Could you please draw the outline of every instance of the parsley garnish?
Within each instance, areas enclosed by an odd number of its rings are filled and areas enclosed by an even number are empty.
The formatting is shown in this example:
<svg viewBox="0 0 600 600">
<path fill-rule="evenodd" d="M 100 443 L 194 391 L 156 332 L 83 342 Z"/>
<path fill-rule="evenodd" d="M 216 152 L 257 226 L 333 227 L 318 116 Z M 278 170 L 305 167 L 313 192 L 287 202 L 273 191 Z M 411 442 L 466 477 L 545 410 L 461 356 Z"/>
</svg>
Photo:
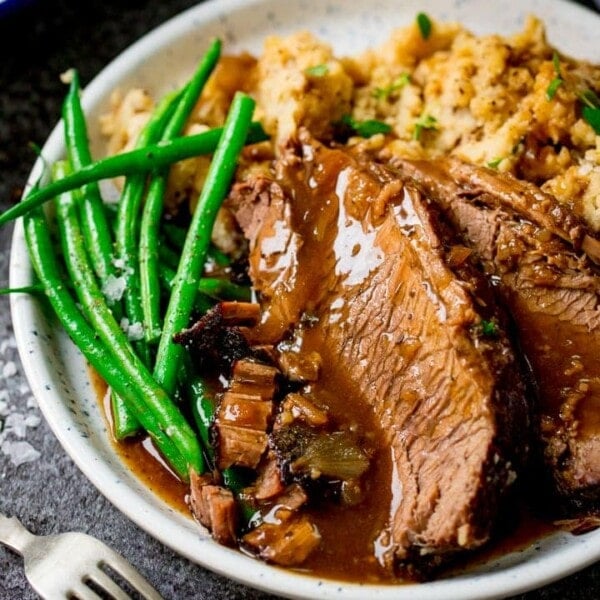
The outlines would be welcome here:
<svg viewBox="0 0 600 600">
<path fill-rule="evenodd" d="M 552 100 L 556 93 L 558 89 L 564 82 L 561 75 L 560 64 L 560 58 L 557 52 L 554 51 L 552 60 L 554 68 L 555 76 L 548 86 L 546 90 L 546 96 L 548 100 Z"/>
<path fill-rule="evenodd" d="M 560 67 L 560 57 L 557 51 L 554 51 L 552 60 L 554 68 L 555 74 L 560 77 L 561 76 Z"/>
<path fill-rule="evenodd" d="M 481 328 L 483 335 L 490 337 L 496 336 L 498 332 L 496 324 L 493 321 L 483 320 L 481 322 Z"/>
<path fill-rule="evenodd" d="M 397 78 L 388 86 L 382 88 L 378 87 L 373 90 L 372 96 L 378 99 L 385 99 L 395 92 L 399 90 L 410 82 L 410 75 L 407 73 L 403 73 Z"/>
<path fill-rule="evenodd" d="M 416 21 L 423 39 L 426 40 L 428 39 L 431 33 L 432 25 L 430 18 L 426 14 L 421 12 L 417 14 Z"/>
<path fill-rule="evenodd" d="M 552 100 L 556 93 L 559 87 L 563 84 L 563 80 L 559 77 L 555 77 L 548 86 L 546 90 L 546 96 L 548 100 Z"/>
<path fill-rule="evenodd" d="M 503 157 L 499 157 L 487 163 L 487 166 L 492 169 L 496 169 L 498 168 L 500 164 L 504 159 Z"/>
<path fill-rule="evenodd" d="M 584 104 L 590 108 L 600 108 L 600 99 L 594 91 L 590 89 L 586 89 L 577 93 L 577 95 L 583 104 Z"/>
<path fill-rule="evenodd" d="M 600 108 L 598 107 L 592 108 L 588 106 L 584 106 L 582 113 L 584 119 L 594 130 L 597 135 L 600 135 Z"/>
<path fill-rule="evenodd" d="M 329 68 L 327 64 L 319 64 L 305 69 L 305 73 L 308 75 L 318 77 L 322 77 L 328 74 Z"/>
<path fill-rule="evenodd" d="M 413 134 L 413 139 L 420 140 L 421 136 L 423 130 L 437 130 L 437 119 L 430 115 L 422 114 L 416 122 L 415 127 Z"/>
<path fill-rule="evenodd" d="M 392 127 L 386 123 L 378 120 L 372 119 L 361 121 L 357 121 L 350 115 L 344 115 L 342 118 L 342 124 L 350 129 L 359 136 L 367 138 L 380 133 L 387 134 L 392 130 Z"/>
<path fill-rule="evenodd" d="M 589 88 L 578 93 L 578 97 L 584 105 L 582 112 L 582 115 L 584 119 L 593 129 L 596 134 L 600 136 L 600 99 L 594 91 Z"/>
</svg>

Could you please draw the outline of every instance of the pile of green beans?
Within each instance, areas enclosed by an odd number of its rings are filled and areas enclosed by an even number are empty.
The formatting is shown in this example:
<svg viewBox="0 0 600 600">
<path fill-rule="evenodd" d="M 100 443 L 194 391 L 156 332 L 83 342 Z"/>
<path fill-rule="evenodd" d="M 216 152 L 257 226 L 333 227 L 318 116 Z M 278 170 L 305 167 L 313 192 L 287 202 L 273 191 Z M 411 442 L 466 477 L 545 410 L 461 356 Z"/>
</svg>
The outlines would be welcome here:
<svg viewBox="0 0 600 600">
<path fill-rule="evenodd" d="M 244 93 L 236 93 L 224 126 L 191 137 L 180 134 L 220 56 L 221 42 L 213 41 L 187 85 L 163 98 L 139 136 L 135 150 L 93 162 L 91 156 L 77 73 L 73 71 L 70 87 L 62 106 L 67 158 L 52 166 L 52 180 L 44 186 L 36 185 L 20 202 L 0 215 L 0 226 L 22 216 L 29 253 L 38 281 L 30 286 L 10 291 L 45 295 L 65 330 L 95 370 L 111 388 L 114 435 L 118 440 L 145 430 L 175 473 L 188 482 L 190 470 L 201 474 L 212 457 L 209 441 L 195 406 L 205 398 L 204 387 L 196 375 L 189 379 L 195 383 L 182 390 L 178 375 L 189 370 L 184 349 L 172 341 L 175 334 L 189 325 L 194 311 L 204 311 L 220 299 L 249 299 L 249 290 L 226 280 L 203 276 L 205 261 L 209 253 L 218 264 L 226 265 L 229 258 L 211 247 L 210 240 L 216 216 L 231 184 L 243 145 L 268 139 L 259 123 L 252 123 L 254 101 Z M 162 223 L 163 202 L 169 166 L 179 160 L 212 153 L 211 165 L 188 229 Z M 97 182 L 119 176 L 126 177 L 116 212 L 108 213 Z M 53 245 L 51 223 L 41 205 L 53 199 L 60 251 Z M 105 294 L 111 278 L 124 277 L 125 289 L 122 301 Z M 119 321 L 123 318 L 143 327 L 143 339 L 130 339 Z M 177 243 L 160 251 L 161 235 Z M 188 411 L 183 410 L 178 401 L 193 396 Z M 65 269 L 70 281 L 63 278 Z M 237 485 L 231 474 L 233 489 Z"/>
</svg>

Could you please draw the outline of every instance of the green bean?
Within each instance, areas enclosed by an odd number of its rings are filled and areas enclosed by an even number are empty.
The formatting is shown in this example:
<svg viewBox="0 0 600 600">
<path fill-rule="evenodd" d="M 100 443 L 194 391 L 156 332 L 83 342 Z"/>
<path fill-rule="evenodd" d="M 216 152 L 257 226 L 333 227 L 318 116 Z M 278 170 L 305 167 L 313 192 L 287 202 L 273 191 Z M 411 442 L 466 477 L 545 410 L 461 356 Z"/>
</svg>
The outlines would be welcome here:
<svg viewBox="0 0 600 600">
<path fill-rule="evenodd" d="M 199 281 L 199 292 L 206 294 L 208 296 L 221 300 L 225 300 L 247 302 L 251 301 L 251 291 L 249 287 L 239 285 L 225 279 L 218 278 L 204 277 Z"/>
<path fill-rule="evenodd" d="M 158 261 L 159 232 L 169 172 L 165 169 L 154 172 L 149 185 L 142 214 L 140 230 L 140 252 L 139 256 L 141 301 L 144 318 L 144 329 L 146 341 L 155 344 L 160 338 L 162 323 L 160 301 L 160 289 Z M 210 75 L 219 60 L 221 49 L 221 42 L 217 39 L 212 43 L 200 62 L 199 66 L 190 81 L 162 135 L 162 141 L 167 141 L 179 136 Z"/>
<path fill-rule="evenodd" d="M 160 278 L 160 282 L 164 290 L 169 294 L 171 293 L 176 273 L 173 269 L 161 263 L 159 272 Z M 194 308 L 200 315 L 205 313 L 214 306 L 214 301 L 209 297 L 203 293 L 198 293 L 195 299 Z"/>
<path fill-rule="evenodd" d="M 206 392 L 206 387 L 204 382 L 199 376 L 186 372 L 187 389 L 188 397 L 191 406 L 191 410 L 198 433 L 206 455 L 212 469 L 214 469 L 215 460 L 214 451 L 210 437 L 210 429 L 214 415 L 215 409 L 214 401 Z"/>
<path fill-rule="evenodd" d="M 202 277 L 199 281 L 198 292 L 216 300 L 223 300 L 247 302 L 251 301 L 251 291 L 249 287 L 241 286 L 226 279 L 211 277 Z M 161 278 L 169 288 L 172 288 L 176 273 L 169 264 L 161 264 L 160 267 Z"/>
<path fill-rule="evenodd" d="M 212 259 L 217 266 L 224 267 L 230 266 L 232 261 L 229 256 L 211 244 L 207 250 L 207 256 Z"/>
<path fill-rule="evenodd" d="M 173 453 L 170 443 L 165 457 L 182 477 L 186 478 L 189 468 L 199 471 L 202 467 L 202 455 L 195 435 L 180 411 L 152 377 L 146 367 L 134 352 L 126 336 L 112 315 L 96 282 L 93 271 L 88 261 L 82 234 L 78 219 L 76 201 L 73 193 L 64 193 L 56 198 L 57 215 L 64 258 L 84 313 L 103 344 L 110 347 L 124 374 L 146 396 L 142 407 L 129 405 L 136 417 L 145 428 L 148 422 L 147 413 L 152 414 L 151 427 L 148 433 L 155 436 L 160 432 L 159 441 L 166 435 L 178 453 Z M 64 163 L 57 163 L 58 176 L 63 176 Z M 186 463 L 186 469 L 181 469 L 182 461 Z M 155 423 L 160 426 L 160 431 L 156 430 Z"/>
<path fill-rule="evenodd" d="M 73 298 L 63 283 L 61 269 L 53 252 L 49 226 L 40 208 L 26 213 L 24 220 L 24 228 L 30 256 L 35 271 L 45 290 L 46 295 L 58 319 L 69 336 L 91 365 L 113 390 L 127 400 L 128 404 L 135 409 L 138 417 L 164 456 L 168 458 L 171 467 L 185 480 L 188 476 L 188 464 L 166 432 L 154 413 L 149 410 L 145 400 L 146 386 L 141 387 L 131 380 L 128 372 L 117 358 L 102 341 L 98 340 L 96 333 L 85 320 Z M 195 468 L 201 471 L 202 463 Z"/>
<path fill-rule="evenodd" d="M 101 286 L 105 285 L 110 275 L 114 276 L 116 271 L 113 262 L 113 243 L 110 229 L 97 182 L 92 182 L 82 187 L 82 195 L 83 199 L 80 205 L 82 226 L 90 259 L 95 272 L 101 282 Z M 80 92 L 79 77 L 76 70 L 72 70 L 72 76 L 71 83 L 62 108 L 67 153 L 73 169 L 77 170 L 88 165 L 92 162 L 88 139 L 86 122 L 80 101 Z"/>
<path fill-rule="evenodd" d="M 15 288 L 0 288 L 0 295 L 7 295 L 15 293 L 22 293 L 35 295 L 44 293 L 44 287 L 38 284 L 32 284 L 32 285 Z"/>
<path fill-rule="evenodd" d="M 91 182 L 158 169 L 195 156 L 210 154 L 215 150 L 222 133 L 222 128 L 217 128 L 198 134 L 179 138 L 166 142 L 162 142 L 96 161 L 74 172 L 68 176 L 35 190 L 20 202 L 0 214 L 0 226 L 25 215 L 34 208 L 43 204 L 53 198 L 58 194 L 76 189 Z M 246 143 L 257 143 L 268 139 L 260 123 L 252 123 Z"/>
<path fill-rule="evenodd" d="M 132 438 L 138 436 L 143 432 L 143 428 L 131 409 L 129 407 L 126 401 L 113 390 L 111 388 L 110 393 L 112 424 L 112 430 L 114 437 L 117 441 L 122 441 L 128 438 Z"/>
<path fill-rule="evenodd" d="M 204 265 L 211 234 L 218 211 L 226 195 L 235 171 L 239 155 L 246 139 L 255 103 L 249 96 L 238 92 L 235 96 L 224 127 L 222 135 L 214 155 L 189 228 L 166 313 L 154 369 L 154 376 L 168 393 L 172 393 L 176 385 L 178 371 L 184 349 L 173 341 L 174 334 L 188 326 Z"/>
</svg>

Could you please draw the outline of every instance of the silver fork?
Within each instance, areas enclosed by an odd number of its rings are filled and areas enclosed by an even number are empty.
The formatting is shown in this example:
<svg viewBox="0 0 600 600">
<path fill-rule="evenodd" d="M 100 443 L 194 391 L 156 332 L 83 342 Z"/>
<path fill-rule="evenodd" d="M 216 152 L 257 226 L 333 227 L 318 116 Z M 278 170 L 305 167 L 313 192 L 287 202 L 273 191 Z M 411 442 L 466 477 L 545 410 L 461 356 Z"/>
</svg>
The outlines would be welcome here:
<svg viewBox="0 0 600 600">
<path fill-rule="evenodd" d="M 67 598 L 76 598 L 80 600 L 96 600 L 106 596 L 119 600 L 127 600 L 131 598 L 102 568 L 107 567 L 116 573 L 136 592 L 143 598 L 149 600 L 162 600 L 156 591 L 122 556 L 97 539 L 87 534 L 72 532 L 55 535 L 37 536 L 31 533 L 14 517 L 8 518 L 0 513 L 0 541 L 24 557 L 25 574 L 33 589 L 45 599 L 52 600 Z M 95 590 L 102 591 L 105 596 L 100 596 Z"/>
</svg>

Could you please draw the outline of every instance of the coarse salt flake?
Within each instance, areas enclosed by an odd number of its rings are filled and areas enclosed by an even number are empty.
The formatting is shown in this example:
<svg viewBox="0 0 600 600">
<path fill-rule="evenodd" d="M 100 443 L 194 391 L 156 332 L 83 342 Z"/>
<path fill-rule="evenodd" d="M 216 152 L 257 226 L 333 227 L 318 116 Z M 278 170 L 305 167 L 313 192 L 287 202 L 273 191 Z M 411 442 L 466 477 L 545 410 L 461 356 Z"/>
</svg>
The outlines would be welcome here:
<svg viewBox="0 0 600 600">
<path fill-rule="evenodd" d="M 36 428 L 40 425 L 41 421 L 41 419 L 38 415 L 32 414 L 28 414 L 25 418 L 24 423 L 25 421 L 25 425 L 29 428 Z"/>
<path fill-rule="evenodd" d="M 6 417 L 4 425 L 5 431 L 7 433 L 11 433 L 15 436 L 19 438 L 24 438 L 26 435 L 26 427 L 25 418 L 23 414 L 16 412 L 12 412 Z"/>
<path fill-rule="evenodd" d="M 128 337 L 130 341 L 138 341 L 144 339 L 144 329 L 142 323 L 138 322 L 130 325 L 128 329 Z"/>
<path fill-rule="evenodd" d="M 103 293 L 109 302 L 116 302 L 121 300 L 126 287 L 126 281 L 125 277 L 116 277 L 111 274 L 107 278 L 102 290 Z"/>
<path fill-rule="evenodd" d="M 5 441 L 1 447 L 2 453 L 9 457 L 13 465 L 17 467 L 21 465 L 38 459 L 41 455 L 28 441 Z"/>
<path fill-rule="evenodd" d="M 127 336 L 130 341 L 141 341 L 144 337 L 144 332 L 143 325 L 139 322 L 131 324 L 127 318 L 123 317 L 120 322 L 120 326 L 123 331 Z"/>
<path fill-rule="evenodd" d="M 113 264 L 117 269 L 121 270 L 125 268 L 125 262 L 123 258 L 114 258 L 112 261 Z"/>
<path fill-rule="evenodd" d="M 17 369 L 16 365 L 13 361 L 9 361 L 4 364 L 2 371 L 2 374 L 4 378 L 8 378 L 12 377 L 17 374 Z"/>
</svg>

